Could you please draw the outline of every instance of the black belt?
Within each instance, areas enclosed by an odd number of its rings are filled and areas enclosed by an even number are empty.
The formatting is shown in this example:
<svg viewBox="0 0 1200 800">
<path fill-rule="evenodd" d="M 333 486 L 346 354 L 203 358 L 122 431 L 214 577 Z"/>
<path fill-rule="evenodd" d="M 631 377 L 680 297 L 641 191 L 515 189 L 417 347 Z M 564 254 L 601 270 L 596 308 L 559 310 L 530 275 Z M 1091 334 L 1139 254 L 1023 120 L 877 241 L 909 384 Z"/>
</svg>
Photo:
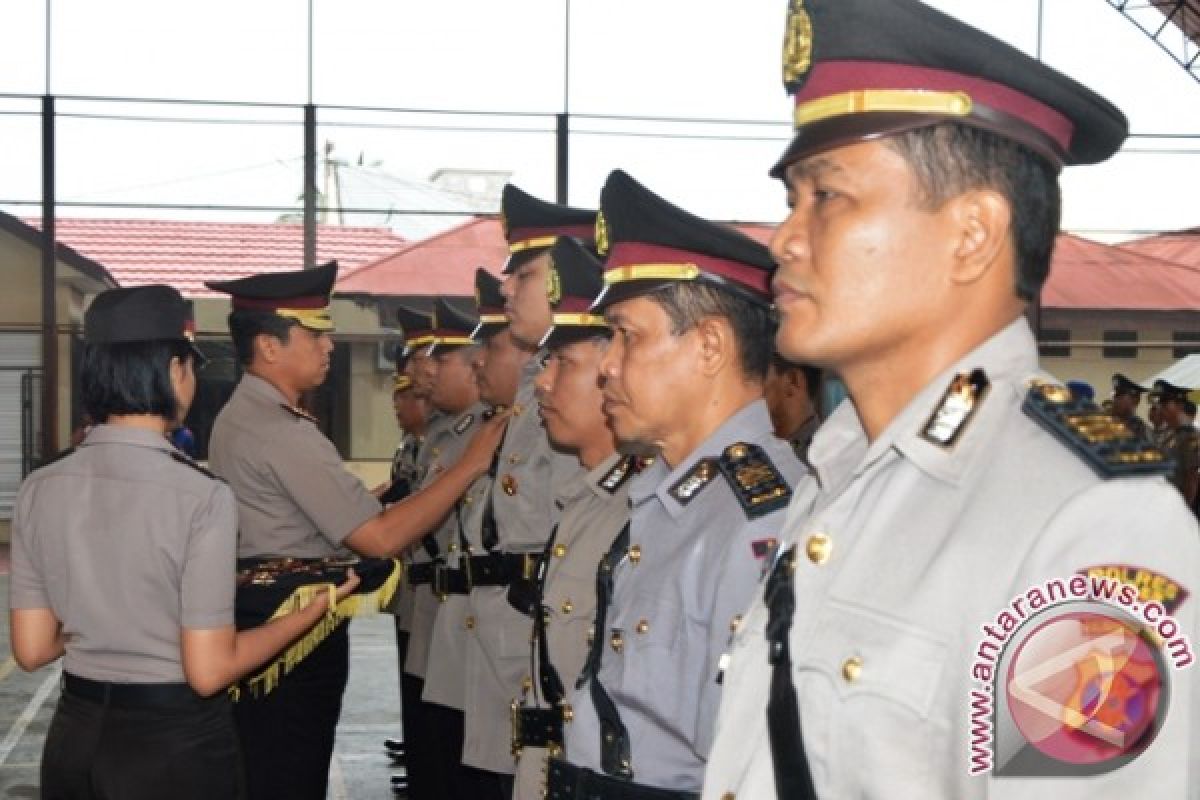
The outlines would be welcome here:
<svg viewBox="0 0 1200 800">
<path fill-rule="evenodd" d="M 558 758 L 550 758 L 548 766 L 548 800 L 698 800 L 701 794 L 653 787 L 629 782 L 573 765 Z"/>
<path fill-rule="evenodd" d="M 522 580 L 532 581 L 535 577 L 540 559 L 540 553 L 516 553 L 492 552 L 484 555 L 468 557 L 465 561 L 463 569 L 469 573 L 469 578 L 472 586 L 507 586 L 514 582 Z"/>
<path fill-rule="evenodd" d="M 195 708 L 212 699 L 201 697 L 186 683 L 114 683 L 91 680 L 68 673 L 63 673 L 63 692 L 68 695 L 103 705 L 131 709 L 178 709 Z M 223 692 L 214 697 L 226 697 Z"/>
<path fill-rule="evenodd" d="M 512 748 L 515 755 L 525 747 L 556 748 L 560 749 L 563 741 L 563 721 L 561 709 L 519 708 L 515 702 L 511 711 L 512 733 Z"/>
</svg>

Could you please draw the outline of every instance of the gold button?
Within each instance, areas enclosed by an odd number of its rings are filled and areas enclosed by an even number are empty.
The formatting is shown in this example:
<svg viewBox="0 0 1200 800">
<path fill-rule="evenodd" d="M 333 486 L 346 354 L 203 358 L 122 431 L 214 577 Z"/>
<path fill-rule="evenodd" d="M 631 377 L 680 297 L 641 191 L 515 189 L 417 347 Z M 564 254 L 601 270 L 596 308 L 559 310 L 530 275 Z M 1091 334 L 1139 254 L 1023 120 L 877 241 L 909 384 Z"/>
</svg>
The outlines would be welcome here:
<svg viewBox="0 0 1200 800">
<path fill-rule="evenodd" d="M 465 628 L 471 631 L 475 626 L 475 618 L 472 616 L 467 616 L 464 621 Z"/>
<path fill-rule="evenodd" d="M 855 656 L 846 660 L 842 667 L 842 674 L 844 679 L 848 682 L 853 682 L 857 681 L 861 674 L 863 666 L 863 662 L 861 658 Z"/>
<path fill-rule="evenodd" d="M 727 792 L 722 795 L 721 800 L 736 800 L 736 795 L 732 792 Z"/>
<path fill-rule="evenodd" d="M 505 474 L 502 478 L 501 483 L 502 489 L 505 494 L 509 496 L 514 496 L 517 491 L 517 481 L 509 474 Z"/>
<path fill-rule="evenodd" d="M 573 709 L 570 705 L 564 703 L 561 708 L 562 718 L 564 722 L 569 723 L 573 720 L 574 716 Z"/>
<path fill-rule="evenodd" d="M 733 617 L 730 623 L 730 629 L 731 633 L 736 633 L 740 626 L 742 622 L 742 615 L 738 614 Z"/>
<path fill-rule="evenodd" d="M 522 686 L 523 690 L 527 691 L 531 690 L 533 685 L 531 677 L 525 676 L 522 680 Z"/>
<path fill-rule="evenodd" d="M 555 557 L 562 558 L 566 556 L 567 550 L 567 545 L 560 543 L 554 545 L 553 552 Z"/>
<path fill-rule="evenodd" d="M 458 551 L 458 547 L 457 543 L 451 543 L 449 546 L 449 552 L 454 553 Z"/>
<path fill-rule="evenodd" d="M 473 498 L 469 495 L 463 497 L 461 501 L 464 506 L 468 506 L 472 504 Z"/>
<path fill-rule="evenodd" d="M 573 610 L 573 605 L 569 598 L 562 603 L 561 609 L 563 614 L 570 614 Z"/>
<path fill-rule="evenodd" d="M 641 552 L 640 545 L 634 544 L 628 548 L 627 552 L 630 562 L 635 565 L 639 564 L 641 557 Z"/>
<path fill-rule="evenodd" d="M 615 653 L 621 653 L 623 649 L 623 634 L 619 631 L 613 631 L 610 637 L 610 644 Z"/>
<path fill-rule="evenodd" d="M 594 625 L 589 627 L 586 638 L 589 646 L 594 642 L 595 636 L 595 630 Z"/>
<path fill-rule="evenodd" d="M 807 556 L 812 563 L 819 565 L 823 564 L 829 560 L 833 547 L 833 543 L 830 537 L 824 533 L 814 533 L 808 539 L 806 543 L 806 552 Z"/>
<path fill-rule="evenodd" d="M 522 404 L 514 403 L 512 406 L 512 416 L 519 416 L 524 412 L 524 407 Z"/>
<path fill-rule="evenodd" d="M 637 623 L 636 628 L 637 633 L 644 634 L 648 632 L 649 628 L 649 624 L 647 620 L 643 619 Z"/>
</svg>

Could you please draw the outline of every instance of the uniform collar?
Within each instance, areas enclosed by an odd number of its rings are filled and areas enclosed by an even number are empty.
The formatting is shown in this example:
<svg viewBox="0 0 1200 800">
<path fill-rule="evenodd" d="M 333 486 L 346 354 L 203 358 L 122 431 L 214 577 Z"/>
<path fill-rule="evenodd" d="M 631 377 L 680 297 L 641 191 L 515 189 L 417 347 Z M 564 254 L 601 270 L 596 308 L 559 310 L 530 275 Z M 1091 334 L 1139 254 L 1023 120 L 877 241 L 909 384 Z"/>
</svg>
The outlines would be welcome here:
<svg viewBox="0 0 1200 800">
<path fill-rule="evenodd" d="M 857 411 L 852 402 L 843 402 L 818 431 L 809 450 L 809 461 L 823 489 L 830 490 L 861 474 L 885 457 L 897 453 L 934 478 L 952 484 L 958 483 L 987 438 L 985 432 L 998 424 L 1009 404 L 1003 395 L 1023 392 L 1025 380 L 1038 372 L 1036 342 L 1025 318 L 1021 316 L 930 381 L 869 447 Z M 982 368 L 991 386 L 974 416 L 966 425 L 960 438 L 951 447 L 942 447 L 924 438 L 921 433 L 942 401 L 955 375 Z"/>
<path fill-rule="evenodd" d="M 670 489 L 687 474 L 699 460 L 719 456 L 726 447 L 738 441 L 759 441 L 773 434 L 773 428 L 765 401 L 760 398 L 748 404 L 730 417 L 715 431 L 674 468 L 669 471 L 660 456 L 650 468 L 640 474 L 629 490 L 630 499 L 633 506 L 638 506 L 656 495 L 670 515 L 675 518 L 684 512 L 684 506 L 670 494 Z"/>
<path fill-rule="evenodd" d="M 602 499 L 611 497 L 613 493 L 601 487 L 601 483 L 613 469 L 619 461 L 626 456 L 618 452 L 613 452 L 597 466 L 588 472 L 583 479 L 584 484 L 594 494 Z M 573 497 L 582 493 L 583 486 L 571 493 Z"/>
<path fill-rule="evenodd" d="M 145 447 L 170 453 L 177 451 L 166 437 L 150 430 L 128 426 L 119 425 L 101 424 L 92 428 L 78 447 L 84 447 L 101 444 L 118 444 Z"/>
<path fill-rule="evenodd" d="M 268 381 L 247 371 L 242 377 L 238 387 L 253 397 L 274 404 L 291 405 L 281 391 Z"/>
</svg>

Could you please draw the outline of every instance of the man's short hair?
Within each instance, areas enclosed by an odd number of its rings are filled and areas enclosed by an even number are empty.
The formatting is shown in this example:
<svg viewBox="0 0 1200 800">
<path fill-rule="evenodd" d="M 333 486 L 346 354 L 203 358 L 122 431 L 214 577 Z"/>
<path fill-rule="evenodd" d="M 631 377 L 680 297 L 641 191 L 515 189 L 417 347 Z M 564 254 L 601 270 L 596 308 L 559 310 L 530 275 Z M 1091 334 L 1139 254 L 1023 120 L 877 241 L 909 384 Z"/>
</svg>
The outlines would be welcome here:
<svg viewBox="0 0 1200 800">
<path fill-rule="evenodd" d="M 671 333 L 676 336 L 686 333 L 708 317 L 723 317 L 728 321 L 734 333 L 741 369 L 744 377 L 761 382 L 765 377 L 772 354 L 772 349 L 777 323 L 775 316 L 768 308 L 713 285 L 699 282 L 673 282 L 644 296 L 663 308 L 671 323 Z"/>
<path fill-rule="evenodd" d="M 785 359 L 782 355 L 775 353 L 772 357 L 770 364 L 781 374 L 791 371 L 800 371 L 804 377 L 807 397 L 814 409 L 818 407 L 823 372 L 822 368 L 803 364 L 796 364 Z"/>
<path fill-rule="evenodd" d="M 291 328 L 299 324 L 296 320 L 285 318 L 269 311 L 243 310 L 231 311 L 228 318 L 228 323 L 238 362 L 244 366 L 250 366 L 254 357 L 254 341 L 259 334 L 266 334 L 274 337 L 284 344 L 288 344 Z"/>
<path fill-rule="evenodd" d="M 173 421 L 177 416 L 178 404 L 171 381 L 169 366 L 172 358 L 179 358 L 182 363 L 193 359 L 192 345 L 185 339 L 173 339 L 115 343 L 85 343 L 82 351 L 80 380 L 82 405 L 96 423 L 103 423 L 112 415 L 152 414 Z"/>
<path fill-rule="evenodd" d="M 924 208 L 936 208 L 955 196 L 972 189 L 992 189 L 1006 197 L 1012 212 L 1012 231 L 1016 260 L 1016 295 L 1029 303 L 1037 297 L 1048 276 L 1053 250 L 1061 219 L 1061 194 L 1055 166 L 1028 148 L 1010 139 L 979 128 L 952 122 L 946 122 L 893 135 L 886 140 L 909 164 L 915 173 L 920 192 L 919 201 Z"/>
</svg>

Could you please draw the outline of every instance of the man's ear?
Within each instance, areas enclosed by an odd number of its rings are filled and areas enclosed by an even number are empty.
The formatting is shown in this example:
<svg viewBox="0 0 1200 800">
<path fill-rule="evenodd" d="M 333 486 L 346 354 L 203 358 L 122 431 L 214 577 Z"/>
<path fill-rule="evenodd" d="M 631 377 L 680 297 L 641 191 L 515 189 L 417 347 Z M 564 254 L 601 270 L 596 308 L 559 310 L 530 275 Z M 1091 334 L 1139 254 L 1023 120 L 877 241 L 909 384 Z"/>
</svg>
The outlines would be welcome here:
<svg viewBox="0 0 1200 800">
<path fill-rule="evenodd" d="M 279 360 L 282 347 L 282 342 L 276 337 L 267 333 L 260 333 L 255 336 L 253 344 L 255 356 L 261 359 L 266 363 L 271 364 L 275 363 Z"/>
<path fill-rule="evenodd" d="M 1000 261 L 1003 254 L 1012 249 L 1012 217 L 1010 205 L 1003 195 L 993 189 L 972 189 L 948 201 L 957 236 L 953 244 L 954 269 L 950 279 L 959 284 L 975 283 L 987 275 Z"/>
<path fill-rule="evenodd" d="M 710 377 L 716 375 L 728 364 L 734 360 L 736 351 L 736 341 L 733 330 L 727 319 L 715 316 L 709 316 L 697 323 L 695 328 L 699 344 L 699 367 L 700 373 Z"/>
</svg>

